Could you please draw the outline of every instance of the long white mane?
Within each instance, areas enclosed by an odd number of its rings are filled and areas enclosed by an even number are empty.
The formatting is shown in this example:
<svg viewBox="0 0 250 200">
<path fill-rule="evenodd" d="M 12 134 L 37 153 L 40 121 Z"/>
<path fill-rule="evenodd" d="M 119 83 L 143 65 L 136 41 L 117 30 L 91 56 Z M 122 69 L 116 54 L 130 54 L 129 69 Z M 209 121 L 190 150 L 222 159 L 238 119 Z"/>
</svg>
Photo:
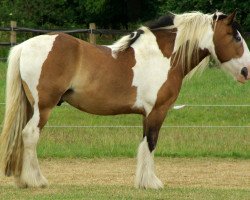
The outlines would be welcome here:
<svg viewBox="0 0 250 200">
<path fill-rule="evenodd" d="M 181 63 L 183 67 L 188 67 L 190 70 L 191 62 L 193 57 L 198 58 L 198 54 L 199 48 L 203 49 L 207 46 L 204 45 L 213 45 L 212 37 L 213 38 L 212 22 L 213 24 L 213 15 L 209 14 L 204 14 L 200 12 L 189 12 L 191 13 L 177 14 L 173 14 L 173 25 L 166 26 L 160 27 L 153 29 L 149 29 L 152 31 L 162 29 L 177 29 L 177 33 L 174 48 L 173 55 L 175 52 L 175 56 L 171 59 L 177 59 L 177 62 Z M 110 46 L 112 50 L 113 55 L 116 55 L 118 52 L 126 50 L 130 45 L 132 40 L 136 37 L 137 32 L 133 32 L 133 34 L 129 35 L 123 37 L 112 45 Z M 199 64 L 199 68 L 205 68 L 209 60 L 209 56 Z M 144 29 L 144 27 L 140 29 Z"/>
<path fill-rule="evenodd" d="M 193 12 L 189 13 L 186 13 L 178 15 L 175 15 L 174 22 L 174 27 L 177 28 L 177 33 L 173 53 L 179 52 L 174 58 L 184 66 L 185 64 L 189 70 L 191 66 L 191 62 L 193 55 L 196 60 L 199 56 L 198 52 L 200 47 L 202 50 L 208 46 L 213 45 L 213 30 L 212 32 L 213 15 L 205 14 L 198 12 Z M 200 63 L 198 68 L 203 69 L 207 66 L 209 60 L 209 56 Z"/>
</svg>

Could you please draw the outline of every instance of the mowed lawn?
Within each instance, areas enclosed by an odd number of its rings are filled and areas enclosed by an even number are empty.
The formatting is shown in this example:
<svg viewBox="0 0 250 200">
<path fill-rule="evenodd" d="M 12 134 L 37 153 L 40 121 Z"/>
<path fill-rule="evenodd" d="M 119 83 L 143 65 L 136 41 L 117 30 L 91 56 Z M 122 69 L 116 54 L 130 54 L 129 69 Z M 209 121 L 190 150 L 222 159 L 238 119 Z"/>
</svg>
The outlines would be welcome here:
<svg viewBox="0 0 250 200">
<path fill-rule="evenodd" d="M 250 83 L 242 84 L 236 82 L 228 75 L 221 70 L 216 68 L 209 68 L 202 75 L 197 75 L 190 80 L 185 81 L 178 99 L 175 105 L 188 105 L 182 109 L 178 110 L 171 109 L 168 114 L 160 133 L 159 139 L 155 156 L 185 157 L 219 157 L 250 158 Z M 38 148 L 38 156 L 43 158 L 54 157 L 90 158 L 97 157 L 134 157 L 139 143 L 142 137 L 142 117 L 138 115 L 98 116 L 84 113 L 66 104 L 55 108 L 47 124 L 48 127 L 43 130 Z M 0 63 L 0 103 L 4 102 L 6 63 Z M 0 105 L 0 121 L 3 121 L 4 111 L 4 105 Z M 233 105 L 231 106 L 214 107 L 206 106 L 201 107 L 196 105 Z M 66 126 L 85 126 L 71 128 Z M 244 105 L 242 106 L 232 106 L 234 105 Z"/>
<path fill-rule="evenodd" d="M 248 160 L 237 159 L 195 158 L 155 158 L 156 170 L 159 177 L 165 185 L 164 189 L 158 190 L 152 190 L 136 189 L 133 187 L 135 174 L 136 161 L 132 158 L 109 158 L 87 159 L 72 159 L 67 158 L 63 159 L 40 159 L 40 165 L 43 172 L 50 182 L 50 187 L 43 189 L 37 188 L 33 189 L 31 188 L 21 190 L 13 187 L 13 178 L 8 178 L 0 179 L 0 197 L 5 200 L 14 199 L 65 199 L 120 199 L 167 199 L 178 200 L 183 199 L 212 200 L 240 200 L 249 199 L 250 193 L 249 186 L 250 188 L 250 165 Z"/>
</svg>

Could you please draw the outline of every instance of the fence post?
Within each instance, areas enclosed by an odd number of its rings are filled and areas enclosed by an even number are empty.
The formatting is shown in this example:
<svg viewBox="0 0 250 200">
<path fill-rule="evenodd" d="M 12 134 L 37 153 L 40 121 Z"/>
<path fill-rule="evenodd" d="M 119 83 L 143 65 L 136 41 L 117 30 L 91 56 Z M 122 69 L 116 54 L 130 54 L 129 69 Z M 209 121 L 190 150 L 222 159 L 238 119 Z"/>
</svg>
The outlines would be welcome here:
<svg viewBox="0 0 250 200">
<path fill-rule="evenodd" d="M 94 23 L 90 23 L 89 26 L 90 31 L 91 30 L 90 34 L 89 35 L 89 42 L 92 44 L 96 44 L 96 38 L 95 34 L 92 33 L 92 30 L 95 30 L 96 28 L 96 24 Z"/>
<path fill-rule="evenodd" d="M 14 28 L 18 27 L 17 26 L 17 22 L 15 21 L 11 21 L 10 24 L 11 29 L 10 36 L 10 40 L 11 46 L 15 45 L 17 43 L 16 38 L 16 31 L 14 31 Z"/>
</svg>

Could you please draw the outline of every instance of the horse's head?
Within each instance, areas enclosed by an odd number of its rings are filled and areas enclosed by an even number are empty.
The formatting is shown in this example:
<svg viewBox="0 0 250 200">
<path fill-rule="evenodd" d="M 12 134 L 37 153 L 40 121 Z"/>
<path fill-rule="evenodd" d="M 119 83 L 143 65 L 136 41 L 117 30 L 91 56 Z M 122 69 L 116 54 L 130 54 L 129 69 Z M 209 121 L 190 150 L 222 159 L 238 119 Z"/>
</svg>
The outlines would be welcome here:
<svg viewBox="0 0 250 200">
<path fill-rule="evenodd" d="M 250 78 L 250 53 L 246 43 L 239 31 L 239 27 L 238 23 L 234 19 L 236 14 L 236 10 L 233 13 L 227 16 L 221 13 L 215 13 L 213 17 L 213 24 L 214 34 L 213 38 L 214 48 L 213 56 L 217 58 L 217 59 L 221 64 L 222 69 L 229 71 L 239 82 L 243 82 Z"/>
</svg>

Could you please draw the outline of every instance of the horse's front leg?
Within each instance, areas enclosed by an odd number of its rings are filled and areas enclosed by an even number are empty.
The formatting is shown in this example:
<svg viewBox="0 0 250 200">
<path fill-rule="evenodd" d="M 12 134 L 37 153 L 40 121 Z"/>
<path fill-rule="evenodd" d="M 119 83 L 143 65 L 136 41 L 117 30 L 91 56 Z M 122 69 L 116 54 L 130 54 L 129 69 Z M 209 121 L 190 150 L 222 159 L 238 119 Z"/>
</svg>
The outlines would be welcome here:
<svg viewBox="0 0 250 200">
<path fill-rule="evenodd" d="M 163 109 L 153 109 L 150 114 L 146 117 L 144 117 L 143 124 L 143 139 L 139 146 L 137 158 L 137 166 L 136 177 L 135 186 L 138 188 L 155 188 L 153 189 L 163 188 L 163 184 L 162 183 L 157 177 L 155 173 L 154 164 L 154 151 L 156 147 L 159 131 L 162 124 L 164 120 L 166 115 L 166 110 L 164 113 Z"/>
</svg>

